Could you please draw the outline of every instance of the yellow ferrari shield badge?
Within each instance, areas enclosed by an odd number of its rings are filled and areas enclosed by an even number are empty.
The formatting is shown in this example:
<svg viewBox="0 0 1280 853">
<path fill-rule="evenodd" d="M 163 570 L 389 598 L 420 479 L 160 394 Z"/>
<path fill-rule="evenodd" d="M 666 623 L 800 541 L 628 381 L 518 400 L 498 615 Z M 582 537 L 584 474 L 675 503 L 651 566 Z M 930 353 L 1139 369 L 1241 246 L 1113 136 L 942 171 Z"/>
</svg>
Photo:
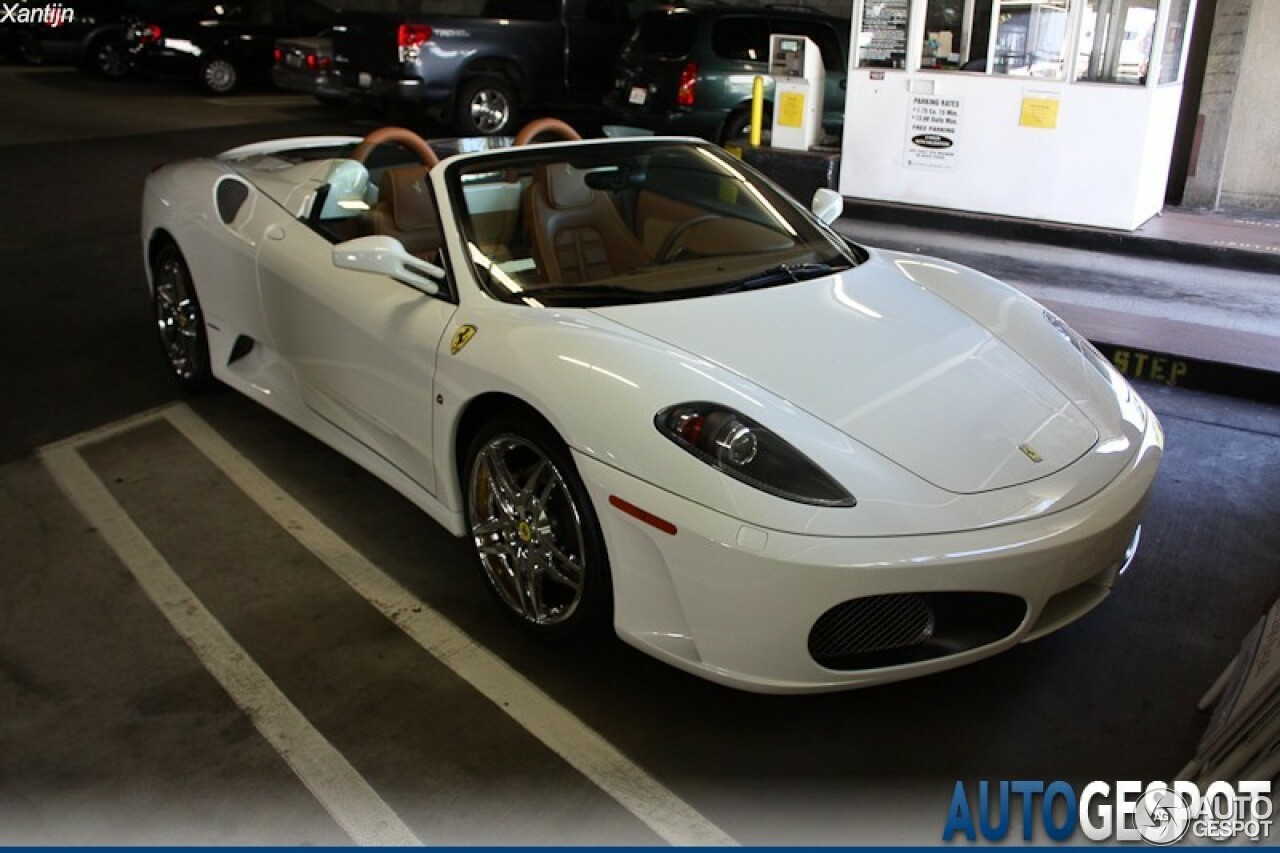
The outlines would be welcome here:
<svg viewBox="0 0 1280 853">
<path fill-rule="evenodd" d="M 477 332 L 477 327 L 470 324 L 466 324 L 459 327 L 455 332 L 452 338 L 451 345 L 451 354 L 456 355 L 473 339 Z"/>
<path fill-rule="evenodd" d="M 1037 464 L 1043 462 L 1043 457 L 1032 447 L 1028 444 L 1021 444 L 1018 449 L 1032 462 Z"/>
</svg>

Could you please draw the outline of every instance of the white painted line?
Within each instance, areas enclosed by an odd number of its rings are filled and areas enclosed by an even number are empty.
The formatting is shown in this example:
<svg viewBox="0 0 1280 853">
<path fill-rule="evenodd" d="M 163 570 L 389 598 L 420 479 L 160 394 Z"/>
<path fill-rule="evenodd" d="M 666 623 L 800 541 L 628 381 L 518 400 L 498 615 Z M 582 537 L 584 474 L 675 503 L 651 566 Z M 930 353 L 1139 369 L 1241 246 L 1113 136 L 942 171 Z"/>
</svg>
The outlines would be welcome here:
<svg viewBox="0 0 1280 853">
<path fill-rule="evenodd" d="M 475 641 L 355 550 L 264 474 L 184 404 L 165 411 L 165 416 L 244 492 L 302 544 L 416 642 L 669 843 L 674 845 L 735 846 L 734 840 L 535 685 Z"/>
<path fill-rule="evenodd" d="M 166 411 L 172 404 L 165 405 L 140 412 L 125 418 L 47 445 L 40 450 L 42 454 L 68 447 L 75 449 L 100 442 L 150 423 L 161 419 Z"/>
<path fill-rule="evenodd" d="M 134 575 L 141 587 L 205 666 L 344 831 L 359 845 L 422 845 L 420 841 L 338 751 L 306 719 L 199 600 L 131 519 L 80 455 L 73 443 L 67 442 L 41 449 L 40 458 L 63 490 Z M 132 419 L 134 427 L 143 421 Z"/>
</svg>

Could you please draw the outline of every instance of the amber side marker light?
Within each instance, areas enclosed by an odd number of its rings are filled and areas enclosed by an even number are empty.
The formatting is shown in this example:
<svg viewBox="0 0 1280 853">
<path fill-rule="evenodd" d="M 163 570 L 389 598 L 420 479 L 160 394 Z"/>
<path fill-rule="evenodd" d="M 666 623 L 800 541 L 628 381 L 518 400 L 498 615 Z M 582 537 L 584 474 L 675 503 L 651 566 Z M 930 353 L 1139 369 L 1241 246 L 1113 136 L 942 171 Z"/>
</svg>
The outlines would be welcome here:
<svg viewBox="0 0 1280 853">
<path fill-rule="evenodd" d="M 609 499 L 610 504 L 624 513 L 652 526 L 665 533 L 673 536 L 677 534 L 677 527 L 673 524 L 616 496 L 611 495 Z"/>
</svg>

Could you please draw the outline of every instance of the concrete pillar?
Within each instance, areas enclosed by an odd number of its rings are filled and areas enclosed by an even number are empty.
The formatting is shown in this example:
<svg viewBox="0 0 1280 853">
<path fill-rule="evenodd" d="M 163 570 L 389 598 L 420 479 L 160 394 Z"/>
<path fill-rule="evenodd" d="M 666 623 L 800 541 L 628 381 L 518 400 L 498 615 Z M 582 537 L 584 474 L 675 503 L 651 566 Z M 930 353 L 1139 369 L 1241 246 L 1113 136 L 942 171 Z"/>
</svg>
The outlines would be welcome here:
<svg viewBox="0 0 1280 853">
<path fill-rule="evenodd" d="M 1254 0 L 1218 0 L 1200 103 L 1202 122 L 1198 150 L 1192 161 L 1182 202 L 1183 206 L 1216 209 L 1220 200 L 1232 120 L 1245 45 L 1247 25 Z"/>
<path fill-rule="evenodd" d="M 1280 0 L 1253 0 L 1236 98 L 1237 106 L 1233 118 L 1219 202 L 1223 207 L 1241 207 L 1280 211 L 1280 116 L 1275 108 L 1276 95 L 1280 90 L 1280 64 L 1276 60 L 1276 40 L 1280 33 Z"/>
</svg>

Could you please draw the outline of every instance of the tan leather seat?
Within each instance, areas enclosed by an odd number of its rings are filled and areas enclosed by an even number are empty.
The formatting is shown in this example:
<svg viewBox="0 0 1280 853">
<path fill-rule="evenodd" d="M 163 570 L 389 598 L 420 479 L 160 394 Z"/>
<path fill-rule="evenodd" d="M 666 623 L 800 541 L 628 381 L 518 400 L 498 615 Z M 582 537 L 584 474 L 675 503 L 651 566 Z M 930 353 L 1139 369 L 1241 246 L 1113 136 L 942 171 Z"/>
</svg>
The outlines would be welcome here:
<svg viewBox="0 0 1280 853">
<path fill-rule="evenodd" d="M 371 233 L 394 237 L 400 241 L 410 253 L 428 259 L 444 244 L 433 198 L 426 182 L 427 167 L 417 164 L 389 168 L 380 176 L 378 200 L 370 212 Z"/>
<path fill-rule="evenodd" d="M 526 197 L 526 220 L 532 232 L 533 254 L 545 281 L 551 283 L 576 284 L 594 281 L 627 272 L 650 262 L 650 258 L 643 246 L 625 225 L 607 194 L 593 189 L 585 183 L 585 173 L 567 164 L 540 166 Z"/>
</svg>

